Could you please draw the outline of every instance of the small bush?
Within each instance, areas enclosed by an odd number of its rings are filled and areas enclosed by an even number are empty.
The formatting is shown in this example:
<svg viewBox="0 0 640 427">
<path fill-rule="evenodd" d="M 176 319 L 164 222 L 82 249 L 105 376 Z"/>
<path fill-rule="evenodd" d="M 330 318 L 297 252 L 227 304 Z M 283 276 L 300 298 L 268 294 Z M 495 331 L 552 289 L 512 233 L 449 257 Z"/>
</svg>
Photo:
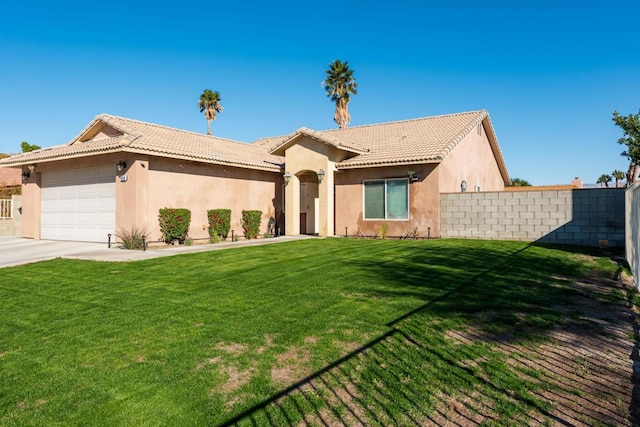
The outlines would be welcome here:
<svg viewBox="0 0 640 427">
<path fill-rule="evenodd" d="M 259 235 L 262 213 L 262 211 L 256 210 L 242 210 L 242 226 L 245 238 L 248 239 L 255 239 Z"/>
<path fill-rule="evenodd" d="M 216 236 L 218 241 L 227 239 L 230 229 L 231 213 L 231 209 L 214 209 L 212 210 L 208 210 L 207 213 L 209 225 L 209 236 L 212 237 Z"/>
<path fill-rule="evenodd" d="M 159 218 L 160 228 L 162 235 L 162 240 L 167 244 L 171 244 L 175 241 L 178 241 L 178 243 L 183 244 L 187 238 L 191 219 L 191 213 L 189 209 L 177 208 L 164 208 L 159 210 Z"/>
<path fill-rule="evenodd" d="M 135 250 L 143 250 L 144 239 L 147 234 L 147 230 L 143 227 L 134 226 L 129 229 L 120 231 L 116 233 L 116 237 L 121 241 L 121 244 L 124 249 Z"/>
<path fill-rule="evenodd" d="M 379 235 L 380 239 L 386 239 L 387 236 L 388 226 L 386 223 L 384 223 L 380 226 L 379 231 Z"/>
</svg>

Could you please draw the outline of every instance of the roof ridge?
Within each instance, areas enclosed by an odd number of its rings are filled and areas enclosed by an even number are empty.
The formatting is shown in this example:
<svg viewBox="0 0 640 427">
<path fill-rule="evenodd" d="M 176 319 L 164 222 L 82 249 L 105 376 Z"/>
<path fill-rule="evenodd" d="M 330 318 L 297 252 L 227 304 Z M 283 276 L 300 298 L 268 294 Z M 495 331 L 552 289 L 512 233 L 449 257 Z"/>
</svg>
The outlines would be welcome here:
<svg viewBox="0 0 640 427">
<path fill-rule="evenodd" d="M 106 117 L 107 119 L 111 118 L 123 120 L 141 124 L 160 128 L 199 136 L 205 137 L 209 137 L 225 141 L 250 145 L 250 143 L 212 135 L 209 135 L 197 132 L 159 124 L 130 118 L 103 113 L 97 116 L 96 115 L 96 119 L 102 120 L 106 122 L 108 121 L 103 119 Z M 126 133 L 130 133 L 135 132 L 132 130 Z"/>
<path fill-rule="evenodd" d="M 348 127 L 343 129 L 340 128 L 336 129 L 327 129 L 319 132 L 331 132 L 343 130 L 356 129 L 386 125 L 401 123 L 413 122 L 430 119 L 436 119 L 445 117 L 466 115 L 476 113 L 486 112 L 486 109 L 482 109 L 478 110 L 472 110 L 470 111 L 453 113 L 436 115 L 432 116 L 427 116 L 408 119 L 404 119 L 386 122 L 374 123 Z"/>
</svg>

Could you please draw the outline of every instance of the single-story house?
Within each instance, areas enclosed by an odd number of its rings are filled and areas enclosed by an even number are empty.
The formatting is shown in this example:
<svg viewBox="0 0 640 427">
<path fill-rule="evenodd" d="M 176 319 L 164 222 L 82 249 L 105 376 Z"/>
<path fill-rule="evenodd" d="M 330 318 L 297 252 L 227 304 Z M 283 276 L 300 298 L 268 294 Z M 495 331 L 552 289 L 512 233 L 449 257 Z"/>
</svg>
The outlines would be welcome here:
<svg viewBox="0 0 640 427">
<path fill-rule="evenodd" d="M 28 238 L 91 241 L 106 241 L 107 235 L 138 227 L 146 229 L 150 240 L 160 240 L 158 213 L 164 207 L 189 208 L 193 214 L 189 234 L 193 238 L 207 238 L 207 209 L 223 208 L 232 209 L 232 230 L 241 235 L 241 211 L 250 209 L 263 211 L 262 232 L 266 231 L 269 219 L 275 219 L 279 229 L 288 235 L 313 234 L 324 236 L 354 234 L 375 235 L 385 226 L 387 236 L 400 236 L 416 231 L 436 237 L 439 231 L 439 194 L 445 192 L 502 190 L 511 181 L 487 110 L 469 112 L 322 131 L 301 128 L 287 136 L 264 138 L 250 144 L 105 114 L 96 116 L 70 143 L 1 159 L 0 167 L 20 168 L 25 177 L 23 184 L 23 235 Z"/>
</svg>

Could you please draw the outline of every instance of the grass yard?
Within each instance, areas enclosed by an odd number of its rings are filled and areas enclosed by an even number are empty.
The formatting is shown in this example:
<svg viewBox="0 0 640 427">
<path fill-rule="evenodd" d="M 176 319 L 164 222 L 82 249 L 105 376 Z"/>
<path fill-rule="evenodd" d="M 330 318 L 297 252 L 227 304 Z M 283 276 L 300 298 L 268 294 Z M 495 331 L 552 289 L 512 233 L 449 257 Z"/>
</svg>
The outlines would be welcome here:
<svg viewBox="0 0 640 427">
<path fill-rule="evenodd" d="M 586 320 L 576 301 L 602 303 L 593 310 L 612 322 L 628 295 L 611 280 L 619 269 L 609 258 L 515 242 L 452 240 L 416 241 L 379 241 L 336 239 L 311 240 L 183 255 L 131 263 L 102 263 L 61 259 L 0 270 L 0 425 L 136 425 L 337 425 L 444 424 L 447 420 L 462 424 L 515 425 L 555 425 L 560 418 L 553 395 L 581 397 L 580 383 L 564 384 L 540 359 L 539 349 L 551 348 L 561 325 L 581 326 L 580 336 L 587 338 L 604 334 L 601 323 Z M 622 415 L 598 402 L 598 415 L 581 414 L 604 425 L 619 423 Z M 595 282 L 606 284 L 605 289 L 575 285 Z M 555 355 L 559 366 L 566 361 Z"/>
</svg>

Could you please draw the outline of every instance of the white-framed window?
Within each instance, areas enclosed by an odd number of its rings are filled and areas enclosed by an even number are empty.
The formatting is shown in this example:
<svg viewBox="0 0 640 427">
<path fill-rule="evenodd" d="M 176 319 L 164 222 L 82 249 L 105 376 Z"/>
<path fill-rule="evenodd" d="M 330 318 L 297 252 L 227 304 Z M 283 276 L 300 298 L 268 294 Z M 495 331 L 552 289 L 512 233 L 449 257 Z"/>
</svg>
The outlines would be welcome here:
<svg viewBox="0 0 640 427">
<path fill-rule="evenodd" d="M 406 177 L 399 179 L 392 179 L 370 180 L 363 182 L 364 192 L 363 196 L 364 216 L 365 220 L 409 220 L 409 181 Z"/>
</svg>

